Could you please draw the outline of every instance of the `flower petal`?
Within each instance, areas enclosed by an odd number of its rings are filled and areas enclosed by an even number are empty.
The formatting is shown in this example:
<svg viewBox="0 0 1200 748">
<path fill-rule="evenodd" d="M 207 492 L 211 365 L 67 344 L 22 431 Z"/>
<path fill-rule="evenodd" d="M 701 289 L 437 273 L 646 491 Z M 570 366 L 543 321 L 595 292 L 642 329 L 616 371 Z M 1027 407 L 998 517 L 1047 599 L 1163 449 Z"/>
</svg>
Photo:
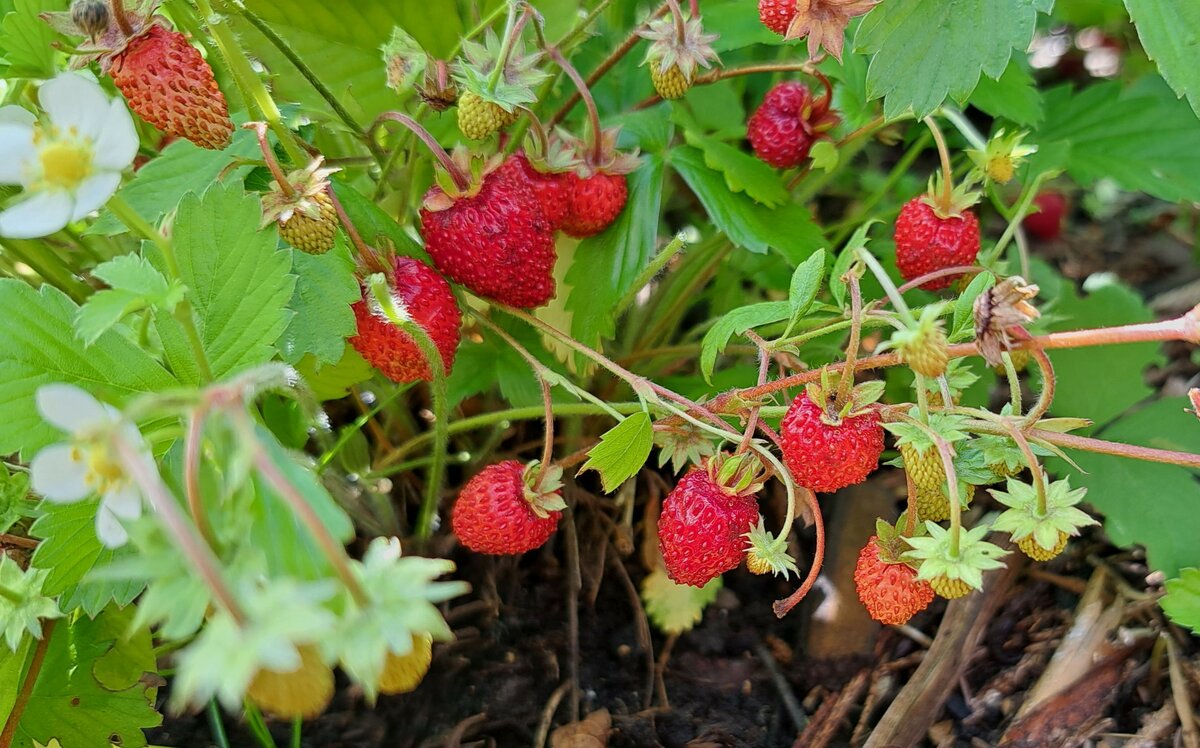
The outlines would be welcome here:
<svg viewBox="0 0 1200 748">
<path fill-rule="evenodd" d="M 75 503 L 94 493 L 85 481 L 86 467 L 77 457 L 75 449 L 67 444 L 55 444 L 43 449 L 36 454 L 30 465 L 31 477 L 31 486 L 34 492 L 51 501 L 58 503 Z"/>
<path fill-rule="evenodd" d="M 32 128 L 36 121 L 36 116 L 31 112 L 17 105 L 8 105 L 4 106 L 0 106 L 0 124 L 9 124 L 24 125 Z"/>
<path fill-rule="evenodd" d="M 42 416 L 47 422 L 64 431 L 74 433 L 115 420 L 111 411 L 84 390 L 74 385 L 62 383 L 53 383 L 39 387 L 35 396 L 38 409 Z"/>
<path fill-rule="evenodd" d="M 37 157 L 34 145 L 34 130 L 31 124 L 5 121 L 0 118 L 0 184 L 25 184 L 23 177 L 27 173 L 26 162 Z M 10 109 L 24 110 L 17 107 L 6 107 L 0 110 L 0 115 Z"/>
<path fill-rule="evenodd" d="M 109 110 L 109 99 L 98 83 L 78 73 L 63 73 L 42 85 L 39 91 L 39 102 L 53 124 L 61 128 L 74 128 L 80 137 L 95 140 L 100 134 Z"/>
<path fill-rule="evenodd" d="M 30 193 L 27 198 L 0 212 L 0 237 L 20 239 L 40 238 L 56 232 L 65 227 L 70 219 L 73 203 L 70 193 L 60 190 Z"/>
<path fill-rule="evenodd" d="M 142 498 L 140 493 L 134 485 L 131 483 L 122 488 L 105 494 L 102 498 L 102 503 L 117 516 L 122 519 L 133 520 L 141 516 L 142 510 Z"/>
<path fill-rule="evenodd" d="M 120 171 L 106 171 L 94 175 L 84 180 L 76 190 L 74 207 L 71 216 L 71 221 L 80 220 L 105 204 L 120 185 L 121 177 Z"/>
<path fill-rule="evenodd" d="M 113 99 L 110 105 L 94 147 L 94 163 L 97 168 L 122 171 L 131 164 L 138 151 L 139 141 L 133 120 L 124 102 L 120 99 Z"/>
<path fill-rule="evenodd" d="M 96 533 L 102 544 L 108 548 L 117 548 L 123 546 L 128 540 L 128 534 L 122 525 L 117 515 L 104 503 L 100 503 L 96 517 Z"/>
</svg>

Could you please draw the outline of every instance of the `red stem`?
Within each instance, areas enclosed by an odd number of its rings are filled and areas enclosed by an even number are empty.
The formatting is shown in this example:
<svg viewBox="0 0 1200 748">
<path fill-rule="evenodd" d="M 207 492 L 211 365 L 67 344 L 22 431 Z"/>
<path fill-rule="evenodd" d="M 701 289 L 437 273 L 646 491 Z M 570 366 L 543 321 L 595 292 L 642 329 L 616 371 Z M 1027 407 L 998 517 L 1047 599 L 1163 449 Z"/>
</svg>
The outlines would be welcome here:
<svg viewBox="0 0 1200 748">
<path fill-rule="evenodd" d="M 985 271 L 987 269 L 977 265 L 969 266 L 955 266 L 944 268 L 921 275 L 905 283 L 898 288 L 899 293 L 903 294 L 931 281 L 946 277 L 968 275 L 973 276 Z M 890 303 L 886 298 L 883 303 Z"/>
<path fill-rule="evenodd" d="M 185 441 L 185 452 L 184 475 L 187 504 L 193 519 L 202 537 L 213 548 L 217 548 L 216 539 L 202 504 L 199 468 L 204 426 L 207 416 L 207 410 L 202 405 L 193 415 L 189 423 Z"/>
<path fill-rule="evenodd" d="M 243 127 L 254 131 L 264 158 L 265 163 L 275 179 L 281 192 L 290 199 L 295 197 L 296 193 L 279 164 L 267 139 L 267 124 L 263 122 L 246 123 Z"/>
<path fill-rule="evenodd" d="M 816 545 L 812 565 L 806 577 L 799 588 L 786 598 L 774 602 L 772 608 L 777 617 L 782 618 L 804 598 L 811 589 L 819 575 L 823 562 L 825 551 L 825 531 L 823 517 L 815 495 L 811 490 L 798 486 L 797 490 L 803 493 L 806 502 L 813 514 L 816 537 Z"/>
<path fill-rule="evenodd" d="M 376 251 L 365 242 L 344 209 L 331 184 L 326 187 L 326 194 L 328 195 L 342 225 L 359 255 L 370 271 L 387 273 L 388 269 Z"/>
<path fill-rule="evenodd" d="M 40 673 L 52 634 L 57 620 L 51 619 L 44 622 L 42 632 L 42 637 L 38 640 L 27 672 L 0 735 L 0 748 L 11 748 L 15 735 L 26 707 L 31 697 Z M 120 5 L 118 1 L 114 5 Z"/>
<path fill-rule="evenodd" d="M 591 124 L 591 144 L 592 161 L 593 165 L 600 163 L 602 156 L 602 138 L 600 120 L 597 108 L 587 83 L 583 79 L 574 67 L 561 53 L 556 47 L 547 46 L 545 50 L 548 56 L 556 62 L 573 82 L 584 102 L 588 112 L 588 117 Z"/>
<path fill-rule="evenodd" d="M 379 115 L 369 130 L 369 136 L 373 137 L 377 129 L 381 127 L 384 122 L 389 121 L 397 122 L 409 129 L 421 140 L 437 159 L 442 167 L 452 178 L 458 188 L 465 191 L 470 187 L 470 178 L 457 165 L 446 151 L 430 133 L 412 118 L 399 112 L 389 111 Z"/>
<path fill-rule="evenodd" d="M 121 32 L 124 36 L 129 37 L 133 35 L 133 29 L 126 10 L 124 6 L 124 0 L 111 0 L 110 5 L 113 18 Z"/>
</svg>

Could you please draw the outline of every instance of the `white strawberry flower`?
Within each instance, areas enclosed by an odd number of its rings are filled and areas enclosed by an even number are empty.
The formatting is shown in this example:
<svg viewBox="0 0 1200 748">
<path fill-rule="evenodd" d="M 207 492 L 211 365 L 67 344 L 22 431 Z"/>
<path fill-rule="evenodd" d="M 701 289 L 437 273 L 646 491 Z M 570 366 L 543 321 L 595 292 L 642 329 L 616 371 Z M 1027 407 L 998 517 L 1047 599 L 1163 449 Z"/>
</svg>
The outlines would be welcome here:
<svg viewBox="0 0 1200 748">
<path fill-rule="evenodd" d="M 0 185 L 20 185 L 25 192 L 0 213 L 0 237 L 26 239 L 49 235 L 103 206 L 119 186 L 122 173 L 132 162 L 138 150 L 138 137 L 131 115 L 121 98 L 110 99 L 97 82 L 77 73 L 63 73 L 39 87 L 38 99 L 45 116 L 40 120 L 27 110 L 15 105 L 0 107 Z"/>
<path fill-rule="evenodd" d="M 82 389 L 69 384 L 48 384 L 39 388 L 36 394 L 37 406 L 43 418 L 52 425 L 68 433 L 68 441 L 43 448 L 33 459 L 30 468 L 32 489 L 46 500 L 57 503 L 74 503 L 98 494 L 100 502 L 96 517 L 96 534 L 106 547 L 115 548 L 125 544 L 129 538 L 120 520 L 136 520 L 142 513 L 142 495 L 120 459 L 114 440 L 114 436 L 135 447 L 140 458 L 153 469 L 153 460 L 136 426 L 123 419 L 119 411 L 98 401 Z"/>
</svg>

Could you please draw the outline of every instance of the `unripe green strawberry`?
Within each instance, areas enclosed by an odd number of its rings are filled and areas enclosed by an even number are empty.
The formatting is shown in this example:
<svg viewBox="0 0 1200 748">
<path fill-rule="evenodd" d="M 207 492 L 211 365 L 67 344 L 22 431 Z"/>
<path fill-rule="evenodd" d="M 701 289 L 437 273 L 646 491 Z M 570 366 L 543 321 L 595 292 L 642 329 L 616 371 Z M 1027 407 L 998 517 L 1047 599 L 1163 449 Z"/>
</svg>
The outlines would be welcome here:
<svg viewBox="0 0 1200 748">
<path fill-rule="evenodd" d="M 460 97 L 458 103 L 457 121 L 460 130 L 465 137 L 474 140 L 483 140 L 498 130 L 515 122 L 519 116 L 516 111 L 508 112 L 497 104 L 485 100 L 474 92 L 466 91 Z"/>
<path fill-rule="evenodd" d="M 323 662 L 315 646 L 310 644 L 297 647 L 301 661 L 298 668 L 289 672 L 278 672 L 263 669 L 256 672 L 246 692 L 246 699 L 271 716 L 288 719 L 302 718 L 307 719 L 319 715 L 329 703 L 334 691 L 334 677 L 331 668 Z"/>
<path fill-rule="evenodd" d="M 940 492 L 940 488 L 946 479 L 940 454 L 936 448 L 930 447 L 922 451 L 911 443 L 906 442 L 899 445 L 899 450 L 903 458 L 905 469 L 919 491 L 929 491 Z"/>
<path fill-rule="evenodd" d="M 1018 548 L 1028 557 L 1037 561 L 1047 561 L 1059 555 L 1066 547 L 1069 537 L 1066 532 L 1059 531 L 1057 541 L 1053 548 L 1047 549 L 1038 544 L 1032 534 L 1017 541 Z"/>
<path fill-rule="evenodd" d="M 946 372 L 949 361 L 948 342 L 940 317 L 943 307 L 940 303 L 925 307 L 918 321 L 894 334 L 889 342 L 890 346 L 895 348 L 904 362 L 918 374 L 930 378 L 937 378 Z"/>
<path fill-rule="evenodd" d="M 928 581 L 934 592 L 939 596 L 949 600 L 962 597 L 970 593 L 972 589 L 966 582 L 960 579 L 953 579 L 943 576 L 939 576 Z"/>
<path fill-rule="evenodd" d="M 397 655 L 389 651 L 387 655 L 383 671 L 380 676 L 378 687 L 379 693 L 391 695 L 410 692 L 418 686 L 430 668 L 432 657 L 432 637 L 428 634 L 413 634 L 412 639 L 412 649 L 406 655 Z"/>
<path fill-rule="evenodd" d="M 773 571 L 773 567 L 769 560 L 760 555 L 752 549 L 746 553 L 746 561 L 748 570 L 755 575 L 763 575 Z"/>
<path fill-rule="evenodd" d="M 691 78 L 687 77 L 678 66 L 670 66 L 665 72 L 656 65 L 651 67 L 651 80 L 656 92 L 664 99 L 671 100 L 682 98 L 691 87 L 692 83 Z"/>
<path fill-rule="evenodd" d="M 948 496 L 940 484 L 938 487 L 932 489 L 918 488 L 916 495 L 916 505 L 918 516 L 921 520 L 927 520 L 939 522 L 949 519 L 951 515 L 951 509 Z M 960 498 L 969 503 L 973 497 L 975 487 L 971 485 L 966 485 L 966 495 Z"/>
<path fill-rule="evenodd" d="M 310 254 L 324 254 L 334 246 L 338 223 L 336 211 L 329 196 L 323 192 L 311 198 L 317 205 L 318 215 L 313 217 L 301 212 L 295 212 L 286 221 L 281 219 L 278 224 L 281 237 L 293 247 Z"/>
</svg>

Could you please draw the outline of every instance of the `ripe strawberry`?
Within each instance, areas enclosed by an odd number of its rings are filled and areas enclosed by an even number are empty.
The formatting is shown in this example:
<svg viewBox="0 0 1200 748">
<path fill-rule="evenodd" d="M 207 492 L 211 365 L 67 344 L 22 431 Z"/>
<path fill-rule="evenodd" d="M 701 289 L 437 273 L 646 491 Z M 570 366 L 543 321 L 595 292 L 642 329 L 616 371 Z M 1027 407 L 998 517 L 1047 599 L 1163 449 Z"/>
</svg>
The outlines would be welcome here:
<svg viewBox="0 0 1200 748">
<path fill-rule="evenodd" d="M 465 546 L 479 553 L 496 554 L 517 554 L 541 547 L 555 530 L 565 504 L 559 492 L 561 487 L 561 469 L 549 468 L 539 486 L 532 485 L 538 474 L 538 465 L 534 463 L 527 467 L 513 459 L 488 466 L 468 482 L 461 491 L 452 511 L 451 521 L 453 530 Z"/>
<path fill-rule="evenodd" d="M 1051 241 L 1056 239 L 1061 235 L 1065 216 L 1068 211 L 1068 203 L 1066 198 L 1062 193 L 1055 191 L 1047 191 L 1038 194 L 1034 199 L 1034 204 L 1039 208 L 1039 212 L 1026 216 L 1023 220 L 1023 226 L 1034 237 L 1043 241 Z"/>
<path fill-rule="evenodd" d="M 838 115 L 830 111 L 831 90 L 826 79 L 826 94 L 816 100 L 807 86 L 800 82 L 788 81 L 776 85 L 767 94 L 762 103 L 748 121 L 747 136 L 758 158 L 775 168 L 791 168 L 799 165 L 807 159 L 813 144 L 839 121 Z"/>
<path fill-rule="evenodd" d="M 183 137 L 202 147 L 220 150 L 230 143 L 233 130 L 225 99 L 216 82 L 212 70 L 199 51 L 191 45 L 182 33 L 152 22 L 141 32 L 129 39 L 125 47 L 107 59 L 106 71 L 136 113 L 166 134 Z"/>
<path fill-rule="evenodd" d="M 828 404 L 824 407 L 813 400 L 807 390 L 795 398 L 780 425 L 785 462 L 797 483 L 815 492 L 832 492 L 863 481 L 875 470 L 884 447 L 884 435 L 878 412 L 869 408 L 850 409 L 847 413 Z"/>
<path fill-rule="evenodd" d="M 246 692 L 246 698 L 266 713 L 276 717 L 288 719 L 317 717 L 329 703 L 334 691 L 334 677 L 331 668 L 322 661 L 315 645 L 307 644 L 297 647 L 302 662 L 297 669 L 289 672 L 262 670 L 256 672 Z"/>
<path fill-rule="evenodd" d="M 894 235 L 896 247 L 896 264 L 906 281 L 943 268 L 973 264 L 980 250 L 980 231 L 977 217 L 971 209 L 964 208 L 955 215 L 940 215 L 924 196 L 917 196 L 904 205 L 896 221 Z M 948 287 L 957 278 L 943 277 L 922 284 L 921 289 L 936 290 Z"/>
<path fill-rule="evenodd" d="M 1038 544 L 1032 534 L 1020 539 L 1017 543 L 1019 549 L 1030 558 L 1037 561 L 1047 561 L 1056 557 L 1064 550 L 1070 536 L 1065 531 L 1059 531 L 1057 541 L 1053 547 L 1048 549 Z"/>
<path fill-rule="evenodd" d="M 928 583 L 916 579 L 916 571 L 906 564 L 897 560 L 885 560 L 886 551 L 881 547 L 879 536 L 872 536 L 860 553 L 854 572 L 854 579 L 858 596 L 872 618 L 884 624 L 899 625 L 906 623 L 912 616 L 926 608 L 934 599 L 934 592 Z"/>
<path fill-rule="evenodd" d="M 529 183 L 534 195 L 541 207 L 551 231 L 560 229 L 567 217 L 570 206 L 569 202 L 570 198 L 571 181 L 575 176 L 565 172 L 543 171 L 536 168 L 524 154 L 516 153 L 510 159 L 518 164 Z"/>
<path fill-rule="evenodd" d="M 797 14 L 797 6 L 798 0 L 759 0 L 758 9 L 761 22 L 770 30 L 780 35 L 786 35 L 790 24 Z"/>
<path fill-rule="evenodd" d="M 746 457 L 717 457 L 688 472 L 664 500 L 658 523 L 658 537 L 668 576 L 676 583 L 702 587 L 722 573 L 736 567 L 746 555 L 747 542 L 744 536 L 753 528 L 759 516 L 755 495 L 761 487 L 754 467 L 745 461 Z"/>
<path fill-rule="evenodd" d="M 446 373 L 451 372 L 460 336 L 461 313 L 448 283 L 432 269 L 418 260 L 397 256 L 392 259 L 392 269 L 388 282 L 397 305 L 411 320 L 425 330 L 441 354 Z M 406 382 L 431 379 L 432 375 L 429 364 L 414 340 L 385 316 L 374 309 L 374 300 L 369 298 L 370 292 L 364 289 L 363 299 L 352 304 L 358 332 L 348 341 L 365 359 L 393 381 Z"/>
<path fill-rule="evenodd" d="M 511 159 L 493 171 L 484 173 L 478 181 L 460 194 L 446 193 L 450 185 L 433 187 L 426 195 L 420 213 L 422 234 L 427 250 L 439 271 L 477 294 L 515 307 L 530 308 L 545 305 L 555 294 L 554 266 L 556 255 L 551 227 L 520 165 Z"/>
<path fill-rule="evenodd" d="M 586 177 L 571 174 L 566 177 L 568 201 L 567 215 L 561 226 L 564 232 L 573 237 L 582 238 L 594 235 L 604 230 L 619 216 L 625 205 L 628 195 L 625 175 L 599 172 Z"/>
</svg>

